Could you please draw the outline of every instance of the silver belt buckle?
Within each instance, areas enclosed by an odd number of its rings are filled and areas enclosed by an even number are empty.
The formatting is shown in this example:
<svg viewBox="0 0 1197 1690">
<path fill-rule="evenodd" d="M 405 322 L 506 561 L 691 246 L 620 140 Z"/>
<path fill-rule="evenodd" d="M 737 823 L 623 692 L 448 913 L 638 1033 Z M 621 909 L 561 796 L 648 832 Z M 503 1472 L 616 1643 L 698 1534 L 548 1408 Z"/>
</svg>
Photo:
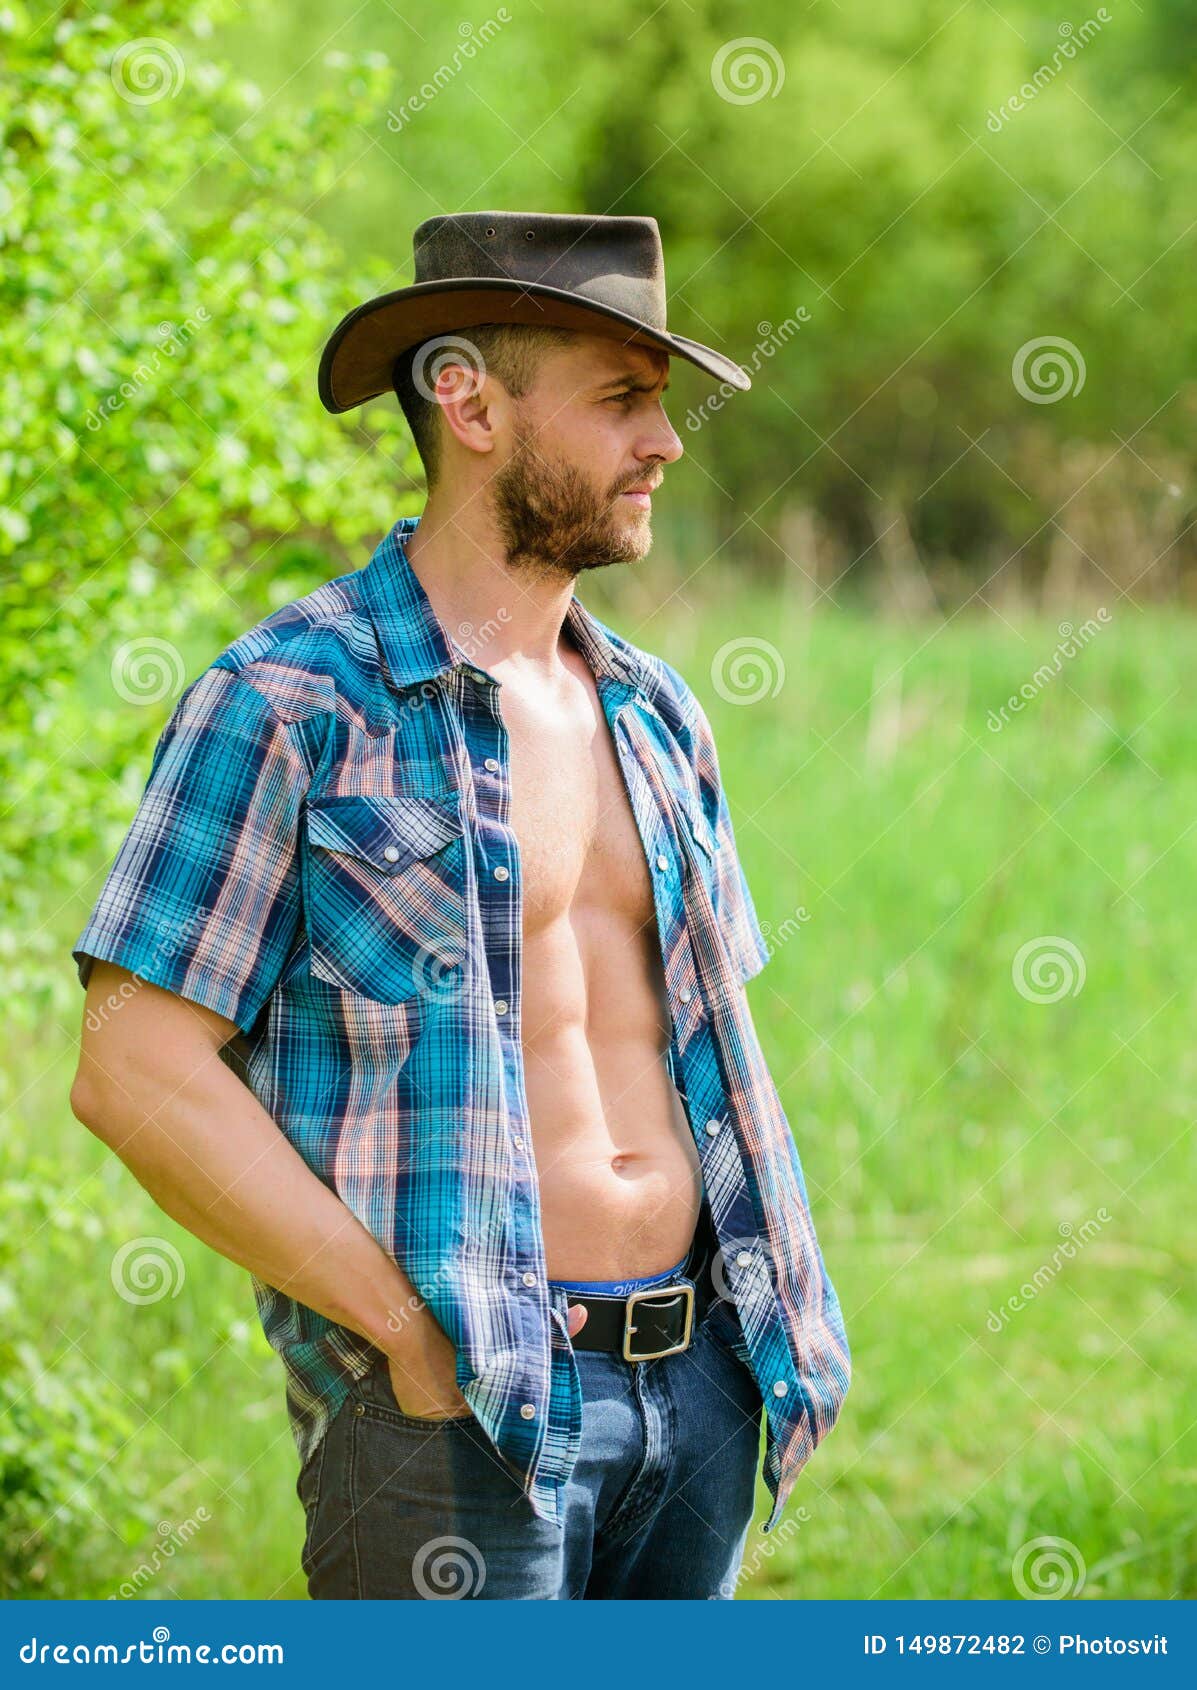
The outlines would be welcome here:
<svg viewBox="0 0 1197 1690">
<path fill-rule="evenodd" d="M 693 1325 L 695 1299 L 694 1286 L 688 1284 L 648 1288 L 632 1292 L 626 1300 L 622 1354 L 626 1361 L 641 1361 L 656 1359 L 685 1350 L 689 1346 Z M 680 1296 L 686 1298 L 686 1316 L 683 1336 L 680 1342 L 655 1352 L 637 1352 L 632 1349 L 632 1337 L 637 1330 L 633 1317 L 637 1306 L 646 1300 L 661 1303 L 663 1299 L 674 1300 Z"/>
</svg>

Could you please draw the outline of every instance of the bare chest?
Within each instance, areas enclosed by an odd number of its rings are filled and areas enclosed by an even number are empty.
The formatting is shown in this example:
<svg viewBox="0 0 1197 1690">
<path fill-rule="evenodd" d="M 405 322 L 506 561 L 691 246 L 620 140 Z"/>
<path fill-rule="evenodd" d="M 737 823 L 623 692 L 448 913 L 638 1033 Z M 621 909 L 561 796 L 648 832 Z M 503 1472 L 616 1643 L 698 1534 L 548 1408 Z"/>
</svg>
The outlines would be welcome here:
<svg viewBox="0 0 1197 1690">
<path fill-rule="evenodd" d="M 504 711 L 509 737 L 511 780 L 510 821 L 519 843 L 526 932 L 536 932 L 581 903 L 623 916 L 640 925 L 652 917 L 651 885 L 640 838 L 612 739 L 596 697 L 588 708 L 551 716 L 513 704 Z"/>
</svg>

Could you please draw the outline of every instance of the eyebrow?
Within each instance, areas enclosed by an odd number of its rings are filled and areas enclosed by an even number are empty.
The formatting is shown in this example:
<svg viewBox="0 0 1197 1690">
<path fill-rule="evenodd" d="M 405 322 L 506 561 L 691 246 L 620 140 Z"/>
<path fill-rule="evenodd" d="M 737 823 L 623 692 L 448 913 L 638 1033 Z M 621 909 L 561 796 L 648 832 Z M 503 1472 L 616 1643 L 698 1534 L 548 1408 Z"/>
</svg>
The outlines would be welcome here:
<svg viewBox="0 0 1197 1690">
<path fill-rule="evenodd" d="M 609 389 L 622 388 L 637 392 L 653 392 L 657 386 L 656 380 L 648 381 L 639 379 L 632 373 L 611 378 L 597 387 L 596 392 L 604 392 Z M 661 388 L 662 393 L 669 388 L 668 377 Z"/>
</svg>

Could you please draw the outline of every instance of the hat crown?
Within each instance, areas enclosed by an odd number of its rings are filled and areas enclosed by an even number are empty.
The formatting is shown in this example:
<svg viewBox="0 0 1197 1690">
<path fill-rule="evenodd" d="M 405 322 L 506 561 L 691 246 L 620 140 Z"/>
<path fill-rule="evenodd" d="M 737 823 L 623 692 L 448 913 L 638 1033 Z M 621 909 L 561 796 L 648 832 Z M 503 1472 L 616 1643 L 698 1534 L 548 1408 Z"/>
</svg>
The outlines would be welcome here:
<svg viewBox="0 0 1197 1690">
<path fill-rule="evenodd" d="M 657 220 L 649 216 L 591 217 L 569 214 L 492 212 L 440 215 L 420 223 L 413 236 L 416 284 L 478 278 L 533 283 L 580 295 L 636 317 L 653 328 L 666 329 L 666 309 L 663 256 Z"/>
</svg>

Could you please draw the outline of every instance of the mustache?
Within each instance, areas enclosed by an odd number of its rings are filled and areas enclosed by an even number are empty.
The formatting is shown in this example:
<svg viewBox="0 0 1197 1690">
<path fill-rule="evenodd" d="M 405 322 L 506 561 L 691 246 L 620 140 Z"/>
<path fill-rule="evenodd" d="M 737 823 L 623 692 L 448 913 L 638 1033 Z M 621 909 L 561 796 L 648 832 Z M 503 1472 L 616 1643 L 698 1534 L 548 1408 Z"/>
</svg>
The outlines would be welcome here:
<svg viewBox="0 0 1197 1690">
<path fill-rule="evenodd" d="M 656 477 L 650 478 L 640 474 L 627 480 L 614 489 L 614 495 L 618 496 L 627 491 L 634 489 L 654 492 L 662 485 L 663 477 L 659 473 Z"/>
</svg>

